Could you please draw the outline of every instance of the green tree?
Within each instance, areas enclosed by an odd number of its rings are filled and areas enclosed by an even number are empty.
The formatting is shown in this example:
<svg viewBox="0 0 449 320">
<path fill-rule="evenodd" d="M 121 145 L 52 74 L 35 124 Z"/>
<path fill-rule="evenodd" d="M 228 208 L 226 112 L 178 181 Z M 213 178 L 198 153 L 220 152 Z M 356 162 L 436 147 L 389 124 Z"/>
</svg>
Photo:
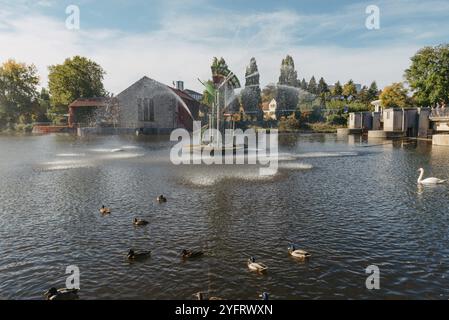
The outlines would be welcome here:
<svg viewBox="0 0 449 320">
<path fill-rule="evenodd" d="M 300 88 L 306 91 L 308 90 L 308 85 L 305 79 L 303 78 L 300 84 Z"/>
<path fill-rule="evenodd" d="M 380 97 L 381 103 L 384 108 L 405 108 L 408 104 L 409 100 L 407 95 L 408 91 L 403 85 L 402 83 L 393 83 L 392 85 L 385 87 Z"/>
<path fill-rule="evenodd" d="M 295 111 L 298 104 L 299 98 L 299 92 L 297 88 L 299 87 L 299 83 L 298 78 L 293 59 L 291 56 L 287 55 L 285 59 L 282 60 L 276 98 L 277 104 L 277 108 L 276 113 L 277 119 L 281 119 L 281 117 L 286 117 L 290 115 Z"/>
<path fill-rule="evenodd" d="M 308 87 L 308 91 L 313 94 L 318 94 L 318 89 L 315 77 L 313 75 L 309 82 Z"/>
<path fill-rule="evenodd" d="M 367 93 L 367 102 L 371 102 L 379 99 L 379 90 L 376 82 L 374 81 L 373 81 L 370 86 Z"/>
<path fill-rule="evenodd" d="M 48 91 L 46 88 L 42 88 L 38 98 L 36 102 L 34 103 L 33 112 L 33 120 L 37 122 L 46 122 L 49 120 L 47 115 L 50 109 L 50 96 Z"/>
<path fill-rule="evenodd" d="M 208 80 L 205 84 L 204 82 L 205 88 L 205 89 L 203 92 L 203 97 L 201 101 L 202 104 L 210 108 L 211 108 L 213 104 L 215 101 L 215 92 L 216 90 L 212 81 L 213 80 Z"/>
<path fill-rule="evenodd" d="M 75 57 L 66 59 L 63 64 L 57 65 L 53 65 L 49 67 L 49 87 L 51 99 L 51 111 L 55 116 L 67 113 L 67 109 L 68 105 L 78 98 L 101 97 L 107 95 L 103 83 L 105 72 L 101 66 L 95 62 L 84 57 L 76 56 Z"/>
<path fill-rule="evenodd" d="M 262 93 L 262 101 L 263 103 L 267 102 L 271 102 L 272 100 L 276 98 L 277 94 L 277 86 L 273 84 L 270 84 L 263 88 Z"/>
<path fill-rule="evenodd" d="M 260 76 L 255 58 L 251 58 L 249 66 L 246 69 L 245 77 L 246 79 L 245 87 L 242 91 L 241 98 L 242 103 L 245 113 L 255 115 L 259 121 L 263 121 L 263 112 L 261 108 L 262 101 L 260 85 L 259 80 Z"/>
<path fill-rule="evenodd" d="M 328 86 L 323 77 L 321 77 L 318 84 L 317 90 L 320 97 L 321 103 L 323 105 L 325 105 L 326 99 L 330 91 Z"/>
<path fill-rule="evenodd" d="M 351 80 L 350 80 L 343 86 L 343 90 L 342 95 L 346 97 L 347 98 L 351 96 L 354 97 L 357 95 L 357 88 L 354 83 L 352 79 Z"/>
<path fill-rule="evenodd" d="M 361 90 L 358 95 L 358 100 L 363 103 L 367 105 L 368 105 L 372 102 L 371 101 L 369 97 L 369 90 L 367 86 L 363 86 Z"/>
<path fill-rule="evenodd" d="M 339 97 L 343 95 L 343 89 L 341 85 L 340 81 L 337 81 L 334 85 L 332 92 L 332 95 L 335 97 Z"/>
<path fill-rule="evenodd" d="M 323 77 L 321 77 L 318 84 L 318 92 L 319 94 L 326 93 L 330 92 L 329 88 Z"/>
<path fill-rule="evenodd" d="M 445 104 L 449 104 L 449 44 L 432 47 L 426 47 L 418 51 L 411 59 L 412 63 L 409 69 L 405 70 L 405 76 L 414 94 L 414 97 L 418 103 L 423 106 L 435 105 L 438 103 Z"/>
<path fill-rule="evenodd" d="M 35 66 L 17 62 L 14 60 L 8 60 L 0 66 L 0 126 L 4 126 L 7 124 L 11 126 L 19 121 L 19 117 L 22 122 L 30 122 L 33 104 L 38 95 L 37 86 L 39 83 L 39 78 L 37 75 L 37 70 Z"/>
</svg>

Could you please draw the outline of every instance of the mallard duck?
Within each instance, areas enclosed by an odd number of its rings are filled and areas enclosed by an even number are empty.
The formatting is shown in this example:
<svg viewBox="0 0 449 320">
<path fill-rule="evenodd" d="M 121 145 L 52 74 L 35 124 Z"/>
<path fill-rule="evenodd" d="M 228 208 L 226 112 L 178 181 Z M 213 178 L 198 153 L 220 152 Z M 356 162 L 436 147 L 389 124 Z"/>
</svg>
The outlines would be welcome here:
<svg viewBox="0 0 449 320">
<path fill-rule="evenodd" d="M 266 272 L 268 268 L 267 266 L 262 263 L 258 263 L 254 257 L 251 257 L 248 261 L 248 268 L 252 271 L 262 272 Z"/>
<path fill-rule="evenodd" d="M 202 256 L 205 254 L 201 251 L 197 251 L 185 250 L 185 248 L 182 252 L 182 258 L 186 259 L 191 258 L 197 258 Z"/>
<path fill-rule="evenodd" d="M 48 300 L 74 300 L 78 299 L 78 295 L 77 294 L 79 290 L 77 289 L 69 289 L 65 288 L 59 289 L 53 287 L 44 293 L 44 295 L 47 299 Z"/>
<path fill-rule="evenodd" d="M 293 244 L 288 247 L 288 251 L 291 256 L 300 259 L 306 259 L 311 257 L 311 254 L 305 251 L 300 249 L 296 249 L 295 244 L 294 246 Z"/>
<path fill-rule="evenodd" d="M 134 225 L 137 226 L 143 226 L 149 224 L 149 222 L 145 220 L 141 219 L 135 218 L 133 222 Z"/>
<path fill-rule="evenodd" d="M 136 252 L 132 249 L 130 249 L 127 255 L 128 260 L 140 260 L 148 258 L 151 254 L 151 251 Z"/>
<path fill-rule="evenodd" d="M 260 299 L 266 301 L 269 300 L 269 294 L 267 292 L 264 292 L 258 297 L 262 298 Z"/>
<path fill-rule="evenodd" d="M 206 294 L 202 292 L 199 292 L 193 295 L 196 297 L 197 297 L 198 300 L 223 300 L 222 298 L 216 297 L 210 297 Z"/>
<path fill-rule="evenodd" d="M 160 203 L 164 203 L 168 201 L 167 200 L 163 195 L 161 195 L 157 197 L 157 201 Z"/>
<path fill-rule="evenodd" d="M 106 208 L 104 205 L 99 209 L 101 210 L 99 210 L 101 214 L 110 214 L 111 212 L 110 208 Z"/>
</svg>

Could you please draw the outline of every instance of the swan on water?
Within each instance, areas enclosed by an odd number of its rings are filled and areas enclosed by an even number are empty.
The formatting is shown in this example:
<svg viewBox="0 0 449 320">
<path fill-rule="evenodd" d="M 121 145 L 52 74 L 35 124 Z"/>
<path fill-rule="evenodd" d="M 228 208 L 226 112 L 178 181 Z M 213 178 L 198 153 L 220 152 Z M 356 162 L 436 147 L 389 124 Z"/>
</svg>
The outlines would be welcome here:
<svg viewBox="0 0 449 320">
<path fill-rule="evenodd" d="M 422 184 L 426 185 L 433 184 L 440 184 L 445 182 L 447 180 L 443 180 L 433 177 L 427 178 L 423 180 L 424 173 L 424 169 L 422 168 L 421 168 L 418 170 L 420 173 L 417 183 L 418 181 L 418 184 Z"/>
</svg>

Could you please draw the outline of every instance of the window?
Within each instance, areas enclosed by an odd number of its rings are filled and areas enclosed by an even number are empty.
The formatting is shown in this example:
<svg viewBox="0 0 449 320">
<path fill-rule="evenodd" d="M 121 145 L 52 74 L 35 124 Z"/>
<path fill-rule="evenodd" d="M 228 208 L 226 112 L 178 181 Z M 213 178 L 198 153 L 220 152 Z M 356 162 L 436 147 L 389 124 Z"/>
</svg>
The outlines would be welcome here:
<svg viewBox="0 0 449 320">
<path fill-rule="evenodd" d="M 152 99 L 147 98 L 143 99 L 143 106 L 142 108 L 143 110 L 141 113 L 142 116 L 140 121 L 153 122 L 155 118 L 154 102 L 153 99 Z M 141 100 L 142 100 L 142 99 L 138 99 Z"/>
<path fill-rule="evenodd" d="M 139 121 L 143 121 L 144 117 L 143 116 L 143 109 L 142 100 L 140 97 L 138 100 L 137 98 L 138 110 L 138 119 Z"/>
<path fill-rule="evenodd" d="M 386 112 L 386 119 L 388 120 L 390 117 L 390 112 L 388 112 L 390 111 Z"/>
<path fill-rule="evenodd" d="M 144 119 L 142 120 L 146 121 L 149 121 L 149 100 L 150 99 L 146 98 L 144 100 Z"/>
<path fill-rule="evenodd" d="M 153 99 L 150 99 L 149 111 L 150 117 L 150 121 L 154 121 L 155 120 L 155 116 L 154 103 Z"/>
</svg>

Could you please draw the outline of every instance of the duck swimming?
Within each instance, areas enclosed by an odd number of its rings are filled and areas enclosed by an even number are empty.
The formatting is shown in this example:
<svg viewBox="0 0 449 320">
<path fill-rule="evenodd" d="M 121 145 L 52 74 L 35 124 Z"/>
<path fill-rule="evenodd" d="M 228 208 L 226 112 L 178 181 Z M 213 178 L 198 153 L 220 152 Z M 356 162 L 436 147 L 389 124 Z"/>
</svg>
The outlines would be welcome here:
<svg viewBox="0 0 449 320">
<path fill-rule="evenodd" d="M 197 258 L 202 256 L 205 254 L 201 251 L 196 251 L 186 250 L 184 249 L 181 254 L 182 256 L 182 258 L 186 259 L 193 258 Z"/>
<path fill-rule="evenodd" d="M 294 246 L 293 244 L 288 247 L 288 251 L 291 256 L 295 258 L 302 259 L 306 259 L 311 257 L 311 254 L 305 251 L 300 249 L 296 249 L 295 244 Z"/>
<path fill-rule="evenodd" d="M 248 268 L 252 271 L 256 271 L 262 273 L 262 272 L 266 272 L 268 269 L 268 268 L 265 264 L 256 262 L 256 259 L 253 257 L 251 257 L 248 261 L 247 266 L 248 264 Z"/>
<path fill-rule="evenodd" d="M 136 252 L 132 249 L 130 249 L 127 255 L 128 260 L 140 260 L 148 258 L 151 254 L 151 251 Z"/>
<path fill-rule="evenodd" d="M 259 297 L 262 299 L 260 300 L 268 301 L 269 299 L 269 294 L 267 292 L 263 292 Z"/>
<path fill-rule="evenodd" d="M 199 292 L 193 295 L 196 296 L 198 300 L 223 300 L 222 298 L 216 297 L 210 297 L 206 294 L 202 292 Z"/>
<path fill-rule="evenodd" d="M 110 214 L 111 212 L 110 208 L 106 208 L 104 205 L 99 209 L 101 210 L 99 210 L 101 214 Z"/>
<path fill-rule="evenodd" d="M 53 287 L 43 294 L 47 299 L 48 300 L 75 300 L 79 298 L 77 294 L 79 290 L 77 289 L 69 289 L 65 288 L 59 289 Z"/>
<path fill-rule="evenodd" d="M 167 200 L 163 195 L 161 195 L 157 197 L 157 201 L 160 203 L 164 203 L 168 201 Z"/>
<path fill-rule="evenodd" d="M 143 226 L 149 224 L 149 222 L 145 220 L 136 218 L 134 218 L 133 223 L 136 226 Z"/>
</svg>

